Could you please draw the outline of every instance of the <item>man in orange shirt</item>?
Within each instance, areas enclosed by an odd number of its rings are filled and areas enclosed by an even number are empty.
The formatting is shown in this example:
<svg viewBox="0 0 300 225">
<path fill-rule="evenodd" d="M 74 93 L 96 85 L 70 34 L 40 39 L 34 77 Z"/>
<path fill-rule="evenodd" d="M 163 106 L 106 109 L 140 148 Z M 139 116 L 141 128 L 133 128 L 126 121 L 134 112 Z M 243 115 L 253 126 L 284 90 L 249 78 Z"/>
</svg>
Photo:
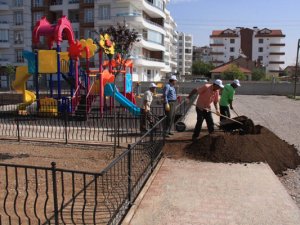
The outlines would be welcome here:
<svg viewBox="0 0 300 225">
<path fill-rule="evenodd" d="M 209 133 L 212 133 L 214 130 L 214 124 L 211 111 L 211 103 L 214 103 L 215 108 L 217 114 L 221 114 L 219 112 L 218 106 L 219 98 L 219 90 L 224 87 L 221 80 L 217 79 L 218 80 L 215 80 L 213 84 L 205 84 L 204 86 L 200 87 L 197 89 L 195 89 L 189 94 L 188 99 L 193 95 L 197 93 L 198 93 L 198 98 L 196 103 L 197 121 L 192 138 L 194 142 L 195 141 L 197 140 L 201 131 L 202 127 L 203 120 L 205 119 L 208 129 Z"/>
</svg>

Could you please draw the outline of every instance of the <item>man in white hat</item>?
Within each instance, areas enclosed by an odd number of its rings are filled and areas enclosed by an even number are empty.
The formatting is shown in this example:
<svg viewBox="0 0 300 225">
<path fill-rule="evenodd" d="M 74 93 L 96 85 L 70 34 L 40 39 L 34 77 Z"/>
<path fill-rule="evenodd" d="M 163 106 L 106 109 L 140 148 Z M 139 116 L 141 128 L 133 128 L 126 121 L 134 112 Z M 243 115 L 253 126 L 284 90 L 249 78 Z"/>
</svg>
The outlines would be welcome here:
<svg viewBox="0 0 300 225">
<path fill-rule="evenodd" d="M 167 116 L 166 121 L 166 137 L 168 137 L 174 134 L 171 132 L 171 128 L 174 122 L 175 118 L 175 111 L 177 99 L 175 86 L 177 81 L 177 79 L 175 75 L 172 75 L 169 80 L 169 83 L 165 85 L 164 89 L 163 90 L 163 97 L 164 101 L 165 115 Z"/>
<path fill-rule="evenodd" d="M 153 94 L 155 91 L 156 87 L 157 87 L 155 83 L 151 83 L 149 86 L 149 89 L 146 91 L 145 92 L 142 101 L 142 112 L 143 110 L 141 117 L 141 124 L 140 128 L 141 132 L 143 132 L 147 131 L 147 120 L 151 126 L 153 123 L 152 119 L 150 115 L 150 107 L 153 100 Z"/>
<path fill-rule="evenodd" d="M 192 96 L 197 93 L 198 94 L 198 98 L 196 103 L 197 121 L 192 138 L 194 142 L 197 141 L 198 138 L 200 134 L 202 127 L 203 120 L 205 120 L 206 121 L 209 133 L 213 133 L 214 131 L 214 124 L 212 115 L 211 110 L 211 103 L 214 103 L 215 108 L 217 114 L 221 114 L 219 112 L 218 106 L 219 100 L 219 90 L 224 87 L 221 80 L 218 79 L 213 82 L 213 84 L 206 84 L 196 89 L 192 90 L 192 91 L 187 98 L 189 100 L 191 96 Z"/>
<path fill-rule="evenodd" d="M 233 110 L 233 104 L 232 106 L 234 96 L 235 94 L 235 89 L 236 89 L 241 86 L 239 80 L 235 79 L 231 84 L 226 84 L 223 90 L 222 91 L 220 102 L 220 114 L 228 117 L 232 116 L 230 114 L 230 110 Z M 220 117 L 220 121 L 221 121 L 225 119 L 224 117 Z"/>
</svg>

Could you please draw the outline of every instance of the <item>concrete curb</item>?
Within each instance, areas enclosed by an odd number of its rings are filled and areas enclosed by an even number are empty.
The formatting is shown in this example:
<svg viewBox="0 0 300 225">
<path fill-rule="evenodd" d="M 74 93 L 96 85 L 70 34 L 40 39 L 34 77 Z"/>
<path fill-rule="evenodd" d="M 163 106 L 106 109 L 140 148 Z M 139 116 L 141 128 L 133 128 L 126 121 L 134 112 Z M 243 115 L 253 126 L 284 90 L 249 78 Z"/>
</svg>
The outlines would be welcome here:
<svg viewBox="0 0 300 225">
<path fill-rule="evenodd" d="M 137 198 L 131 207 L 126 216 L 123 220 L 122 223 L 122 225 L 129 225 L 141 203 L 145 196 L 153 181 L 161 167 L 164 162 L 165 158 L 163 156 L 160 161 L 158 163 L 155 169 L 149 178 L 147 182 L 142 190 L 139 194 Z"/>
</svg>

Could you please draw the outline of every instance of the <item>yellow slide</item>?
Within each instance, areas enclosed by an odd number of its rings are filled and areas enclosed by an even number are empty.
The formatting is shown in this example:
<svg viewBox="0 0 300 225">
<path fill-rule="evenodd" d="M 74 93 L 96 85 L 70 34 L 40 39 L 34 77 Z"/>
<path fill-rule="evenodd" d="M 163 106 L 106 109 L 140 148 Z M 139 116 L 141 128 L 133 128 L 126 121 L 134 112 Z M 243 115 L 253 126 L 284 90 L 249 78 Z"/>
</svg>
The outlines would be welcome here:
<svg viewBox="0 0 300 225">
<path fill-rule="evenodd" d="M 19 93 L 23 94 L 23 105 L 22 103 L 19 107 L 19 110 L 26 110 L 26 106 L 30 105 L 36 100 L 36 96 L 33 92 L 26 90 L 26 83 L 29 78 L 32 75 L 28 73 L 28 67 L 26 66 L 20 66 L 16 68 L 16 77 L 12 84 L 12 87 Z"/>
</svg>

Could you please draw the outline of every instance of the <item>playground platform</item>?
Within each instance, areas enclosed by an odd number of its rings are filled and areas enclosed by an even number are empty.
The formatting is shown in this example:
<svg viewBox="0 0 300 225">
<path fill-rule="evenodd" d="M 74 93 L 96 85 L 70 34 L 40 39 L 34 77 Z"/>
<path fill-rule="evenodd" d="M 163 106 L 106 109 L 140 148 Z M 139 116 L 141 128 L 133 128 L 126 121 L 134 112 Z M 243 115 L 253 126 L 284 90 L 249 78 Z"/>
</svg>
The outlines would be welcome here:
<svg viewBox="0 0 300 225">
<path fill-rule="evenodd" d="M 217 224 L 215 225 L 230 224 L 257 225 L 264 224 L 280 225 L 284 224 L 295 225 L 300 225 L 300 211 L 278 179 L 268 165 L 263 163 L 257 164 L 227 164 L 203 162 L 199 162 L 191 160 L 176 160 L 167 158 L 161 161 L 159 165 L 123 222 L 123 224 L 137 225 L 141 224 L 145 225 L 186 224 L 200 225 Z"/>
</svg>

